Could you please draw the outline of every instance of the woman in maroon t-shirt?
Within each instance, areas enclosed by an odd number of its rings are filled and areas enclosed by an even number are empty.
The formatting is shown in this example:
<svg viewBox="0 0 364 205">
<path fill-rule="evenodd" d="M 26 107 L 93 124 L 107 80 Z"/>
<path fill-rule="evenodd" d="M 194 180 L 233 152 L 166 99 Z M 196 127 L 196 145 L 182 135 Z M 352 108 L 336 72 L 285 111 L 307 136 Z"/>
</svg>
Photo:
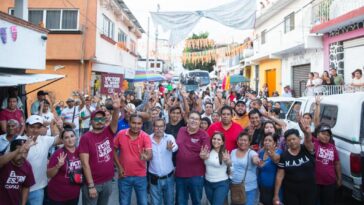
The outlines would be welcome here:
<svg viewBox="0 0 364 205">
<path fill-rule="evenodd" d="M 58 205 L 62 204 L 66 205 L 77 205 L 81 186 L 76 184 L 71 183 L 70 177 L 70 173 L 81 170 L 81 161 L 80 161 L 78 149 L 76 149 L 76 139 L 75 132 L 71 129 L 65 129 L 61 134 L 61 138 L 65 147 L 57 150 L 50 159 L 48 166 L 47 175 L 50 180 L 48 184 L 48 196 L 50 200 L 51 205 L 57 204 Z"/>
</svg>

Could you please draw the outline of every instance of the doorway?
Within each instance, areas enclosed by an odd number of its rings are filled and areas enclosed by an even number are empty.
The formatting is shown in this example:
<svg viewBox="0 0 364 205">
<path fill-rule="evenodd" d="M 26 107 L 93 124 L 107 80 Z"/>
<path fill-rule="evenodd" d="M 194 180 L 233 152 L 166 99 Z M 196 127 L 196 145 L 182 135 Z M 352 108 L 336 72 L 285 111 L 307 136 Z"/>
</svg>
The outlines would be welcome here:
<svg viewBox="0 0 364 205">
<path fill-rule="evenodd" d="M 266 82 L 268 86 L 268 96 L 272 96 L 272 94 L 275 90 L 276 92 L 276 69 L 268 69 L 270 70 L 266 70 Z"/>
</svg>

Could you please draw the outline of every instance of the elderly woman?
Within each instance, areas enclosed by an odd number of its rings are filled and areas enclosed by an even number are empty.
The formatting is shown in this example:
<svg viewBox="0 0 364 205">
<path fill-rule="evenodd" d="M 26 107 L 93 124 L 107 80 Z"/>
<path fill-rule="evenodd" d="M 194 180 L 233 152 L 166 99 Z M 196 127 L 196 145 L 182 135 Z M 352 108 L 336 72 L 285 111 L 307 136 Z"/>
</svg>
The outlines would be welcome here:
<svg viewBox="0 0 364 205">
<path fill-rule="evenodd" d="M 276 179 L 274 193 L 274 197 L 273 201 L 275 205 L 280 203 L 279 194 L 281 187 L 283 187 L 283 204 L 308 205 L 315 205 L 316 192 L 315 169 L 315 155 L 313 142 L 310 134 L 305 134 L 304 145 L 300 144 L 301 140 L 298 129 L 289 129 L 284 134 L 288 148 L 280 157 Z"/>
<path fill-rule="evenodd" d="M 237 141 L 238 148 L 231 151 L 231 155 L 232 167 L 231 184 L 238 184 L 244 182 L 245 186 L 246 197 L 246 201 L 245 205 L 256 205 L 257 203 L 258 186 L 257 185 L 257 165 L 259 165 L 261 160 L 259 159 L 258 155 L 255 151 L 250 149 L 250 144 L 251 140 L 249 134 L 245 132 L 239 134 Z"/>
<path fill-rule="evenodd" d="M 50 180 L 48 184 L 48 196 L 50 200 L 50 205 L 77 205 L 80 192 L 81 185 L 78 177 L 81 172 L 81 161 L 80 161 L 78 149 L 76 149 L 76 141 L 77 139 L 74 131 L 70 128 L 65 128 L 65 129 L 60 136 L 64 144 L 64 148 L 57 150 L 51 157 L 48 166 L 47 175 Z"/>
</svg>

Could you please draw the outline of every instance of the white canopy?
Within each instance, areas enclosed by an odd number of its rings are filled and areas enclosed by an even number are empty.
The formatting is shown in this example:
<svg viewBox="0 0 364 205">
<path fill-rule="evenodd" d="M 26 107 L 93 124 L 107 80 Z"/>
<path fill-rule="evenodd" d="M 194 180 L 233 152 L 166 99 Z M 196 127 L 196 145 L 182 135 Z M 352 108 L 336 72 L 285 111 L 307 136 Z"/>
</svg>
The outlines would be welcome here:
<svg viewBox="0 0 364 205">
<path fill-rule="evenodd" d="M 4 73 L 0 73 L 0 87 L 6 87 L 22 85 L 30 84 L 47 81 L 60 79 L 65 77 L 64 75 L 50 74 L 14 74 Z"/>
<path fill-rule="evenodd" d="M 151 12 L 151 16 L 154 23 L 160 25 L 166 31 L 171 31 L 169 40 L 171 45 L 175 45 L 181 41 L 188 36 L 188 35 L 193 29 L 201 18 L 204 17 L 218 22 L 226 26 L 242 30 L 247 29 L 253 29 L 255 23 L 256 9 L 256 0 L 233 0 L 235 1 L 218 6 L 214 8 L 202 11 L 180 12 Z"/>
</svg>

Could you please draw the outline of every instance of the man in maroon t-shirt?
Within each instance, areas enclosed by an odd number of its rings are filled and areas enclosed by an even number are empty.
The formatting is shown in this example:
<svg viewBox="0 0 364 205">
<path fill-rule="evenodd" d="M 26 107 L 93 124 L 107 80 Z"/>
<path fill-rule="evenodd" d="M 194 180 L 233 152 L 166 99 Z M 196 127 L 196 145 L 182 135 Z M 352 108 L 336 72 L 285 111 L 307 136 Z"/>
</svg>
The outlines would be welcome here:
<svg viewBox="0 0 364 205">
<path fill-rule="evenodd" d="M 200 157 L 200 152 L 201 148 L 207 146 L 210 150 L 210 139 L 206 132 L 200 129 L 201 117 L 199 113 L 195 112 L 191 112 L 188 118 L 187 127 L 181 127 L 178 133 L 176 142 L 179 148 L 176 157 L 176 168 L 175 175 L 177 198 L 176 200 L 178 205 L 187 205 L 189 196 L 191 196 L 192 203 L 197 205 L 201 201 L 202 195 L 203 184 L 204 182 L 203 177 L 205 174 L 205 168 L 204 161 Z"/>
<path fill-rule="evenodd" d="M 31 165 L 29 163 L 26 159 L 31 143 L 26 143 L 25 137 L 24 139 L 19 137 L 11 142 L 10 147 L 10 152 L 0 157 L 0 205 L 25 205 L 28 197 L 30 187 L 35 184 L 35 181 Z"/>
<path fill-rule="evenodd" d="M 227 106 L 223 106 L 221 109 L 221 121 L 213 124 L 209 127 L 207 131 L 210 137 L 212 137 L 213 136 L 215 132 L 221 132 L 224 134 L 226 142 L 226 149 L 230 152 L 237 147 L 237 138 L 239 134 L 239 133 L 243 131 L 242 127 L 238 124 L 232 121 L 233 111 L 231 107 Z"/>
<path fill-rule="evenodd" d="M 113 138 L 117 129 L 117 125 L 120 109 L 120 98 L 116 96 L 112 97 L 113 105 L 113 112 L 110 126 L 105 127 L 106 118 L 105 117 L 105 112 L 101 110 L 94 111 L 91 115 L 91 119 L 92 131 L 86 132 L 81 138 L 79 149 L 80 157 L 84 174 L 86 179 L 86 183 L 82 188 L 82 198 L 83 204 L 107 204 L 112 191 L 112 179 L 114 175 Z"/>
<path fill-rule="evenodd" d="M 21 135 L 23 134 L 25 126 L 24 120 L 23 113 L 20 109 L 17 108 L 17 104 L 18 100 L 17 96 L 9 96 L 8 99 L 8 107 L 0 112 L 0 129 L 1 127 L 0 133 L 4 133 L 6 132 L 7 122 L 8 120 L 13 119 L 18 121 L 20 126 L 19 133 L 17 134 Z"/>
</svg>

